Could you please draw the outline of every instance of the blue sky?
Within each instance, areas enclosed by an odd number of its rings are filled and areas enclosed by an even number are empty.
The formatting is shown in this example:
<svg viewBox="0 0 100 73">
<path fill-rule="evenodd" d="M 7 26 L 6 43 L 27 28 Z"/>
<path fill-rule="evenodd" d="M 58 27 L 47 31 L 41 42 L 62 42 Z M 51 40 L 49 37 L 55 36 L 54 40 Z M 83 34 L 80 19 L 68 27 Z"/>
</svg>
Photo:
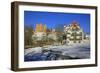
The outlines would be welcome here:
<svg viewBox="0 0 100 73">
<path fill-rule="evenodd" d="M 76 21 L 84 31 L 86 33 L 90 33 L 90 14 L 85 14 L 79 13 L 81 14 L 77 13 L 65 13 L 51 12 L 46 12 L 32 11 L 24 11 L 24 25 L 32 25 L 35 30 L 36 24 L 43 23 L 41 24 L 46 24 L 47 26 L 47 28 L 52 29 L 57 27 L 55 26 L 62 25 L 66 25 L 64 24 L 68 25 L 72 23 L 74 21 Z"/>
</svg>

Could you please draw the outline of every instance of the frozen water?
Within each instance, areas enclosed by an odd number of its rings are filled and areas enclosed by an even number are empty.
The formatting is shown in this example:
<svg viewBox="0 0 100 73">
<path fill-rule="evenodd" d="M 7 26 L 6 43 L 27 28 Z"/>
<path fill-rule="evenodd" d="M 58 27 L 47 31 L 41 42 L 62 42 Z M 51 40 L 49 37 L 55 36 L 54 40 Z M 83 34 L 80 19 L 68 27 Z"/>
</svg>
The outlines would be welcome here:
<svg viewBox="0 0 100 73">
<path fill-rule="evenodd" d="M 41 53 L 42 51 L 42 47 L 37 47 L 33 48 L 29 48 L 24 50 L 24 54 L 26 55 L 33 52 L 36 53 Z"/>
<path fill-rule="evenodd" d="M 27 61 L 38 61 L 53 60 L 62 60 L 67 59 L 65 60 L 70 59 L 85 59 L 90 58 L 90 45 L 89 41 L 85 41 L 82 43 L 75 44 L 69 45 L 60 45 L 56 46 L 52 45 L 48 45 L 41 47 L 37 47 L 33 48 L 25 49 L 25 53 L 24 60 Z"/>
</svg>

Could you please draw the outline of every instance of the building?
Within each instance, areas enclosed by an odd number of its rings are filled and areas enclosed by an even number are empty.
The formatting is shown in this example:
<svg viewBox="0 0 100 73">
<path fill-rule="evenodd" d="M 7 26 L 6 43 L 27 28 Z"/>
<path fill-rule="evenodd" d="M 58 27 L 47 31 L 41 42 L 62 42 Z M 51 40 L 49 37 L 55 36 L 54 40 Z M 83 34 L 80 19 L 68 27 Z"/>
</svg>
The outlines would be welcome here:
<svg viewBox="0 0 100 73">
<path fill-rule="evenodd" d="M 81 29 L 78 23 L 74 21 L 75 22 L 73 22 L 68 26 L 65 25 L 64 28 L 64 32 L 66 36 L 66 43 L 81 43 L 84 38 L 84 34 L 82 28 Z"/>
<path fill-rule="evenodd" d="M 55 30 L 56 29 L 52 29 L 50 33 L 48 34 L 48 38 L 54 40 L 55 42 L 58 38 L 57 33 Z"/>
<path fill-rule="evenodd" d="M 36 24 L 36 28 L 34 33 L 32 37 L 33 40 L 40 41 L 46 38 L 43 37 L 46 37 L 46 31 L 47 29 L 45 23 L 44 25 L 42 24 Z M 34 38 L 35 38 L 35 39 L 34 40 Z"/>
<path fill-rule="evenodd" d="M 42 24 L 36 24 L 36 27 L 35 32 L 46 32 L 47 29 L 45 23 L 44 25 Z"/>
<path fill-rule="evenodd" d="M 40 42 L 38 41 L 42 42 L 40 41 L 44 42 L 45 41 L 47 45 L 47 42 L 49 42 L 49 44 L 57 43 L 66 44 L 80 43 L 83 42 L 85 34 L 84 34 L 83 30 L 79 25 L 78 23 L 74 21 L 75 22 L 73 22 L 69 25 L 65 26 L 67 25 L 64 25 L 64 30 L 63 28 L 64 31 L 62 33 L 58 32 L 53 28 L 52 30 L 48 30 L 46 26 L 46 25 L 41 24 L 37 24 L 36 27 L 36 28 L 32 37 L 34 41 L 35 39 L 37 43 L 37 41 Z"/>
</svg>

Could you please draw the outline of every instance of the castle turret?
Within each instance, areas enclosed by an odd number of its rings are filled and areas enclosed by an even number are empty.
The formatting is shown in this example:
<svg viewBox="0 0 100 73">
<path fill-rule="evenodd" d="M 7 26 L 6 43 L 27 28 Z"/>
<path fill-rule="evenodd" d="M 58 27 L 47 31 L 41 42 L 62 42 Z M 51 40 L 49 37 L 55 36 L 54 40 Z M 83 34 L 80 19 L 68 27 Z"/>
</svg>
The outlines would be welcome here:
<svg viewBox="0 0 100 73">
<path fill-rule="evenodd" d="M 46 32 L 47 28 L 46 29 L 46 25 L 38 24 L 36 24 L 36 30 L 34 31 L 39 32 Z"/>
</svg>

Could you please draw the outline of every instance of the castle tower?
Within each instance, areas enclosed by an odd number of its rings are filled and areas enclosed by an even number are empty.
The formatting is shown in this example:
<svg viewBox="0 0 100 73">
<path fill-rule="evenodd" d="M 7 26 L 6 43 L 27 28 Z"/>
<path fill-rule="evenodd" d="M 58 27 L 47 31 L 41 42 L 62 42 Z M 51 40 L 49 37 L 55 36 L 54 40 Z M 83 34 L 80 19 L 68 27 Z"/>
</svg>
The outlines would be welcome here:
<svg viewBox="0 0 100 73">
<path fill-rule="evenodd" d="M 39 32 L 43 32 L 43 25 L 41 23 L 39 26 Z"/>
<path fill-rule="evenodd" d="M 34 31 L 38 32 L 39 30 L 39 24 L 36 24 L 36 30 Z"/>
<path fill-rule="evenodd" d="M 46 32 L 46 25 L 44 25 L 43 28 L 43 32 Z"/>
<path fill-rule="evenodd" d="M 38 24 L 36 24 L 36 30 L 34 31 L 39 32 L 46 32 L 47 28 L 46 25 Z"/>
</svg>

